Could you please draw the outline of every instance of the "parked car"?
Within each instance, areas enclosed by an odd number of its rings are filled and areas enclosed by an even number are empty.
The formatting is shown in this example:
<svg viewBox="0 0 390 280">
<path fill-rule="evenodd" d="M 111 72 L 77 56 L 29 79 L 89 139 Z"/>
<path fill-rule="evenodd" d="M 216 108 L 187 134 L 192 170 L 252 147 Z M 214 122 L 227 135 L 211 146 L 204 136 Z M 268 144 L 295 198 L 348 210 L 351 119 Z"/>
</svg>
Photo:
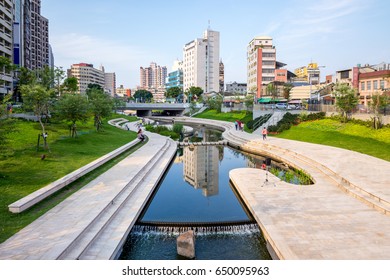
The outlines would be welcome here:
<svg viewBox="0 0 390 280">
<path fill-rule="evenodd" d="M 283 103 L 277 103 L 275 106 L 276 109 L 286 109 L 287 108 L 287 104 Z"/>
<path fill-rule="evenodd" d="M 298 107 L 300 106 L 293 104 L 288 104 L 287 107 L 288 110 L 293 110 L 300 109 Z"/>
</svg>

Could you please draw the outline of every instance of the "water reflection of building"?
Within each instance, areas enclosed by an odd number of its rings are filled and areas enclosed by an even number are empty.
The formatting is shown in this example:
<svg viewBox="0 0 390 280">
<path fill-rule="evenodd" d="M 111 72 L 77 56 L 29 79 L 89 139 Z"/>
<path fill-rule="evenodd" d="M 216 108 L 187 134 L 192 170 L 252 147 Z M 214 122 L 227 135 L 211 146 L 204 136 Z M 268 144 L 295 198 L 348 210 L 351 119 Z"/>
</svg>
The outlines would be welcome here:
<svg viewBox="0 0 390 280">
<path fill-rule="evenodd" d="M 196 189 L 202 189 L 202 195 L 207 196 L 217 195 L 219 191 L 219 151 L 216 146 L 196 146 L 194 147 L 186 147 L 184 150 L 183 160 L 184 166 L 183 172 L 184 180 L 194 187 Z"/>
<path fill-rule="evenodd" d="M 261 156 L 247 156 L 246 159 L 246 164 L 248 168 L 252 168 L 261 169 L 264 162 L 266 158 Z"/>
</svg>

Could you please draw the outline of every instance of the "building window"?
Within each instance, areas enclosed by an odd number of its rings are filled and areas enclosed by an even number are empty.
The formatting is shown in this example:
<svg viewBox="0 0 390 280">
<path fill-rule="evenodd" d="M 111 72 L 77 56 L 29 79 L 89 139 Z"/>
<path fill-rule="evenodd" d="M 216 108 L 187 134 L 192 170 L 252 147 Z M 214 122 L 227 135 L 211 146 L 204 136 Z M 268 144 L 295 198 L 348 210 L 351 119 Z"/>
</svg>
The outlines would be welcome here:
<svg viewBox="0 0 390 280">
<path fill-rule="evenodd" d="M 373 82 L 373 89 L 376 90 L 378 89 L 378 82 L 379 81 L 375 80 Z"/>
<path fill-rule="evenodd" d="M 361 82 L 361 91 L 364 91 L 365 89 L 365 82 Z"/>
<path fill-rule="evenodd" d="M 380 89 L 384 90 L 383 89 L 385 88 L 384 83 L 385 81 L 384 80 L 380 80 Z"/>
<path fill-rule="evenodd" d="M 367 90 L 371 90 L 371 81 L 367 81 Z"/>
<path fill-rule="evenodd" d="M 343 71 L 341 72 L 340 73 L 340 78 L 343 79 L 348 79 L 349 77 L 349 71 Z"/>
</svg>

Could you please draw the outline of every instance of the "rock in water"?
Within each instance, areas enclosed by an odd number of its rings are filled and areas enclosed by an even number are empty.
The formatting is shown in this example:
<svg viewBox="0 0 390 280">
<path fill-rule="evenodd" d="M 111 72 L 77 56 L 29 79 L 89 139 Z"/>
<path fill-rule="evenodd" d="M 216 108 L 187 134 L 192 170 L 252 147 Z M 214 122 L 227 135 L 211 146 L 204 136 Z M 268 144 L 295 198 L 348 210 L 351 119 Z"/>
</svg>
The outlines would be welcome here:
<svg viewBox="0 0 390 280">
<path fill-rule="evenodd" d="M 177 239 L 177 253 L 182 256 L 192 259 L 195 258 L 195 237 L 193 229 L 188 231 L 180 235 Z"/>
</svg>

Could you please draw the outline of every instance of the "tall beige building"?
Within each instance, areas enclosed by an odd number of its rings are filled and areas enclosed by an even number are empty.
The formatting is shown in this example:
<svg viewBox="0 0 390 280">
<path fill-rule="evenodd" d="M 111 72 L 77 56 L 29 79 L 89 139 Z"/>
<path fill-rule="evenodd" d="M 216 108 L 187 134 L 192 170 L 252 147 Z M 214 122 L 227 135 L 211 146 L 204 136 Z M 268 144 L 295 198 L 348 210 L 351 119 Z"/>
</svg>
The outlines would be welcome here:
<svg viewBox="0 0 390 280">
<path fill-rule="evenodd" d="M 165 82 L 167 75 L 167 70 L 166 66 L 158 66 L 156 62 L 151 62 L 150 67 L 144 68 L 140 66 L 140 84 L 139 89 L 142 89 L 150 91 L 152 93 L 154 101 L 159 102 L 163 102 L 165 99 Z"/>
<path fill-rule="evenodd" d="M 186 44 L 183 49 L 183 87 L 185 91 L 193 86 L 202 88 L 204 92 L 208 93 L 213 92 L 219 92 L 220 87 L 219 80 L 219 75 L 220 59 L 219 55 L 220 51 L 220 32 L 207 29 L 204 33 L 203 38 L 196 39 Z"/>
<path fill-rule="evenodd" d="M 167 70 L 166 66 L 161 66 L 154 62 L 151 62 L 150 67 L 145 68 L 141 67 L 140 68 L 140 88 L 148 90 L 151 89 L 155 89 L 164 88 L 165 86 L 165 80 L 167 76 Z"/>
<path fill-rule="evenodd" d="M 264 36 L 258 36 L 251 40 L 247 48 L 247 86 L 248 92 L 254 92 L 257 98 L 259 98 L 265 94 L 266 85 L 275 80 L 276 60 L 276 50 L 274 45 L 273 47 L 273 42 L 272 37 Z"/>
<path fill-rule="evenodd" d="M 69 70 L 68 68 L 68 77 L 73 77 L 77 78 L 78 82 L 79 93 L 84 94 L 85 94 L 89 84 L 95 84 L 99 85 L 103 88 L 105 88 L 105 76 L 104 71 L 97 69 L 93 68 L 93 64 L 82 63 L 78 63 L 80 64 L 73 64 Z"/>
</svg>

